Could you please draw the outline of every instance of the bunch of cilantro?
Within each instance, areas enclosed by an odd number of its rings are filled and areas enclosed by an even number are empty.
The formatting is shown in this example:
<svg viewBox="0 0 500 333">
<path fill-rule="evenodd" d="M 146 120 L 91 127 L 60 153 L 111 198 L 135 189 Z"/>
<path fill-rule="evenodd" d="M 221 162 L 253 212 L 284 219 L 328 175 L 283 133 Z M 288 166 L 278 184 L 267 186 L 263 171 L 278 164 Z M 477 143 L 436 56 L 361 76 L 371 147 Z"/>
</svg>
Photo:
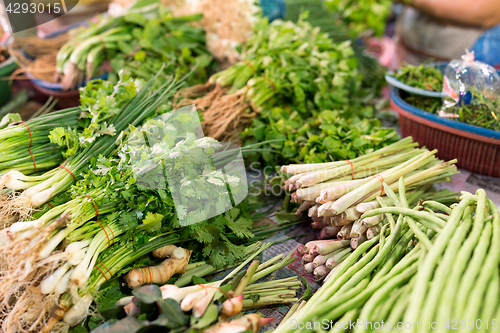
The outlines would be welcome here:
<svg viewBox="0 0 500 333">
<path fill-rule="evenodd" d="M 251 230 L 253 222 L 249 215 L 240 207 L 204 221 L 182 228 L 178 217 L 188 213 L 191 217 L 204 216 L 204 212 L 210 209 L 206 203 L 216 205 L 229 193 L 225 182 L 236 183 L 240 180 L 236 177 L 229 177 L 219 172 L 209 172 L 212 168 L 211 162 L 196 156 L 203 154 L 210 154 L 219 144 L 212 138 L 197 138 L 192 134 L 173 134 L 160 136 L 162 140 L 146 145 L 142 143 L 143 133 L 162 134 L 161 129 L 167 127 L 162 120 L 154 119 L 149 121 L 140 129 L 131 128 L 128 137 L 115 157 L 106 158 L 102 156 L 91 159 L 92 169 L 72 188 L 71 195 L 74 200 L 92 194 L 92 204 L 105 213 L 99 215 L 100 224 L 90 221 L 79 228 L 85 232 L 78 231 L 68 237 L 73 241 L 87 239 L 101 231 L 103 225 L 112 226 L 114 243 L 110 244 L 104 237 L 98 255 L 98 260 L 104 263 L 114 275 L 127 269 L 137 258 L 137 253 L 146 254 L 166 243 L 188 242 L 189 249 L 196 250 L 194 257 L 207 260 L 215 267 L 221 267 L 233 263 L 245 255 L 244 246 L 234 244 L 229 238 L 253 238 Z M 187 186 L 183 192 L 186 199 L 181 205 L 175 205 L 171 191 L 177 185 Z M 94 269 L 88 283 L 89 287 L 96 288 L 104 280 L 98 269 Z M 176 176 L 183 184 L 168 184 L 173 177 L 166 178 L 165 173 Z M 182 166 L 190 164 L 189 174 Z M 182 125 L 173 126 L 181 130 Z M 191 121 L 185 118 L 178 121 Z"/>
</svg>

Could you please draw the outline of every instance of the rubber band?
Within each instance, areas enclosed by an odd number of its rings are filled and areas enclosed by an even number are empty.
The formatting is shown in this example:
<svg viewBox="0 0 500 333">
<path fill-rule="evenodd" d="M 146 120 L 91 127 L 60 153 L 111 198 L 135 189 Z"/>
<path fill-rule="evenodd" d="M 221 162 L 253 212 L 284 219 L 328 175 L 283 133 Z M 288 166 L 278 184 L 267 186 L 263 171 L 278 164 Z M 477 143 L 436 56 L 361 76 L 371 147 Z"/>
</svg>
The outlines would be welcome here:
<svg viewBox="0 0 500 333">
<path fill-rule="evenodd" d="M 108 270 L 107 266 L 102 263 L 103 262 L 97 261 L 97 263 L 101 264 L 107 271 L 110 275 L 111 278 L 113 275 L 109 269 Z"/>
<path fill-rule="evenodd" d="M 266 76 L 263 76 L 264 79 L 268 81 L 271 85 L 273 89 L 273 90 L 276 94 L 277 91 L 274 83 L 271 79 Z"/>
<path fill-rule="evenodd" d="M 219 287 L 212 286 L 208 286 L 201 284 L 198 285 L 203 288 L 205 291 L 206 295 L 208 294 L 207 289 L 217 289 L 222 292 L 225 296 L 227 298 L 229 298 L 228 294 L 223 290 Z"/>
<path fill-rule="evenodd" d="M 102 224 L 98 219 L 97 221 L 101 227 L 105 234 L 108 241 L 108 246 L 111 246 L 110 240 L 108 234 Z"/>
<path fill-rule="evenodd" d="M 150 279 L 149 285 L 150 284 L 152 284 L 153 283 L 152 274 L 149 266 L 146 267 L 149 273 Z"/>
<path fill-rule="evenodd" d="M 34 167 L 34 170 L 36 174 L 37 170 L 36 164 L 34 158 L 34 156 L 31 150 L 33 140 L 32 137 L 32 133 L 29 127 L 26 123 L 22 122 L 20 124 L 24 125 L 28 130 L 29 131 L 30 139 L 30 144 L 28 148 L 28 150 L 31 156 Z"/>
<path fill-rule="evenodd" d="M 110 227 L 109 225 L 106 225 L 108 228 L 112 236 L 112 240 L 111 245 L 115 244 L 114 243 L 115 238 L 114 233 Z"/>
<path fill-rule="evenodd" d="M 95 217 L 97 217 L 99 214 L 98 208 L 96 204 L 90 196 L 86 195 L 85 194 L 86 199 L 87 197 L 93 205 L 96 213 Z M 81 197 L 85 196 L 83 195 L 79 196 Z"/>
<path fill-rule="evenodd" d="M 103 38 L 99 33 L 97 36 L 100 40 L 102 44 L 104 52 L 107 53 L 107 50 L 105 42 L 103 39 Z"/>
<path fill-rule="evenodd" d="M 94 265 L 94 267 L 98 269 L 101 274 L 102 274 L 106 281 L 108 280 L 106 276 L 97 265 Z"/>
<path fill-rule="evenodd" d="M 382 185 L 382 189 L 380 195 L 381 196 L 385 195 L 384 194 L 384 189 L 385 191 L 383 184 L 385 181 L 383 177 L 379 174 L 376 174 L 371 177 L 377 178 L 380 181 Z"/>
<path fill-rule="evenodd" d="M 54 208 L 53 205 L 48 202 L 46 203 L 52 208 Z"/>
<path fill-rule="evenodd" d="M 248 61 L 247 60 L 243 60 L 241 61 L 247 65 L 247 66 L 251 68 L 254 73 L 256 72 L 256 70 L 254 66 Z"/>
<path fill-rule="evenodd" d="M 61 166 L 58 167 L 61 168 L 68 172 L 73 178 L 76 185 L 77 181 L 77 180 L 75 176 L 70 170 L 65 167 L 61 165 Z"/>
<path fill-rule="evenodd" d="M 28 150 L 31 156 L 34 167 L 35 174 L 37 171 L 37 169 L 36 164 L 34 158 L 34 156 L 29 146 L 28 149 Z"/>
<path fill-rule="evenodd" d="M 22 122 L 20 124 L 24 125 L 28 130 L 29 131 L 30 139 L 30 148 L 32 145 L 32 135 L 31 131 L 29 127 L 26 123 Z"/>
<path fill-rule="evenodd" d="M 351 168 L 351 170 L 352 180 L 353 180 L 355 179 L 354 174 L 354 168 L 353 163 L 349 160 L 344 160 L 346 161 L 350 164 Z"/>
</svg>

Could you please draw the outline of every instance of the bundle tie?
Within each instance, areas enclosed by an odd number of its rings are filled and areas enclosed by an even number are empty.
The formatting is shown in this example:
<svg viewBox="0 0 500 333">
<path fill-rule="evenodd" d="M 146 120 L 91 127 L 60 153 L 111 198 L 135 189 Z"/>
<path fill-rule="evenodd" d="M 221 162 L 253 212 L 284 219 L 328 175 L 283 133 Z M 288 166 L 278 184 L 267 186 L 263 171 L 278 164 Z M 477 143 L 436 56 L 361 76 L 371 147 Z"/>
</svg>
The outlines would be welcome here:
<svg viewBox="0 0 500 333">
<path fill-rule="evenodd" d="M 36 164 L 34 158 L 34 156 L 31 150 L 32 144 L 33 138 L 32 140 L 32 135 L 31 131 L 29 127 L 26 123 L 22 122 L 20 124 L 24 125 L 28 130 L 29 131 L 30 139 L 30 144 L 28 148 L 28 150 L 31 156 L 34 167 L 35 174 L 37 171 L 37 169 Z"/>
<path fill-rule="evenodd" d="M 101 227 L 105 234 L 108 241 L 108 247 L 112 245 L 113 243 L 114 245 L 114 232 L 113 234 L 111 228 L 107 225 L 109 230 L 111 231 L 113 238 L 112 237 L 113 242 L 111 242 L 108 234 L 101 222 L 102 221 L 97 220 L 97 221 Z"/>
<path fill-rule="evenodd" d="M 106 276 L 102 271 L 97 265 L 94 265 L 95 269 L 96 267 L 98 271 L 99 270 L 100 273 L 102 274 L 106 281 L 108 280 Z"/>
<path fill-rule="evenodd" d="M 107 54 L 107 50 L 105 42 L 103 39 L 103 38 L 99 33 L 97 36 L 100 40 L 102 44 L 104 52 Z"/>
<path fill-rule="evenodd" d="M 93 205 L 96 213 L 95 217 L 97 217 L 99 214 L 98 208 L 96 204 L 90 196 L 86 195 L 82 195 L 79 197 L 84 197 L 84 196 L 90 200 L 90 201 Z"/>
<path fill-rule="evenodd" d="M 68 169 L 64 166 L 63 167 L 62 165 L 58 167 L 61 168 L 68 172 L 73 178 L 76 185 L 77 181 L 77 180 L 74 174 Z"/>
<path fill-rule="evenodd" d="M 377 178 L 381 183 L 382 187 L 382 189 L 380 195 L 381 196 L 385 195 L 384 194 L 384 188 L 383 184 L 385 181 L 383 177 L 379 174 L 376 174 L 371 177 Z"/>
<path fill-rule="evenodd" d="M 54 208 L 53 205 L 48 202 L 46 203 L 51 207 L 49 208 Z"/>
<path fill-rule="evenodd" d="M 107 267 L 102 262 L 98 261 L 96 262 L 100 264 L 107 270 L 107 271 L 110 275 L 110 279 L 113 275 Z M 94 266 L 94 267 L 98 269 L 106 280 L 109 280 L 106 277 L 106 276 L 97 265 L 96 263 Z"/>
<path fill-rule="evenodd" d="M 219 287 L 212 286 L 208 286 L 201 284 L 198 285 L 203 288 L 205 291 L 205 295 L 207 295 L 208 294 L 207 289 L 217 289 L 223 293 L 228 300 L 229 298 L 229 297 L 227 293 Z"/>
<path fill-rule="evenodd" d="M 269 77 L 265 76 L 263 76 L 264 79 L 269 82 L 271 86 L 273 89 L 274 93 L 277 93 L 277 91 L 274 83 Z"/>
<path fill-rule="evenodd" d="M 153 283 L 152 274 L 149 266 L 145 266 L 147 267 L 143 267 L 139 268 L 140 271 L 144 271 L 144 275 L 143 273 L 145 280 L 145 284 L 151 284 Z M 147 270 L 149 274 L 149 278 L 150 282 L 148 282 L 146 271 Z"/>
<path fill-rule="evenodd" d="M 351 171 L 352 179 L 353 180 L 355 179 L 354 174 L 354 168 L 353 164 L 350 160 L 346 159 L 348 160 L 344 160 L 349 163 L 351 167 Z"/>
<path fill-rule="evenodd" d="M 248 61 L 247 60 L 243 60 L 241 61 L 247 65 L 247 66 L 251 68 L 254 73 L 256 72 L 256 70 L 254 66 Z"/>
</svg>

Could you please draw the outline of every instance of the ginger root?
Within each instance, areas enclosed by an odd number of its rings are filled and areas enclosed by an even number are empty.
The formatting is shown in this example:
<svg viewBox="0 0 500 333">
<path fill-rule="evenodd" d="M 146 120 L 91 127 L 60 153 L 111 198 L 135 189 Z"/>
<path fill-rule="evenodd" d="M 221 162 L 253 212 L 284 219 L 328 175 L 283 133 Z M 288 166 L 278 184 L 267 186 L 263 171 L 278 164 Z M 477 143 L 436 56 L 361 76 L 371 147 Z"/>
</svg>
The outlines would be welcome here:
<svg viewBox="0 0 500 333">
<path fill-rule="evenodd" d="M 159 258 L 161 259 L 165 258 L 170 257 L 173 253 L 178 247 L 174 245 L 170 244 L 159 248 L 153 251 L 152 254 L 155 258 Z"/>
<path fill-rule="evenodd" d="M 167 282 L 175 273 L 184 273 L 190 259 L 191 251 L 178 247 L 172 252 L 170 257 L 157 266 L 145 267 L 130 270 L 125 276 L 124 279 L 128 286 L 133 289 L 145 284 L 150 284 L 154 283 L 163 284 Z"/>
</svg>

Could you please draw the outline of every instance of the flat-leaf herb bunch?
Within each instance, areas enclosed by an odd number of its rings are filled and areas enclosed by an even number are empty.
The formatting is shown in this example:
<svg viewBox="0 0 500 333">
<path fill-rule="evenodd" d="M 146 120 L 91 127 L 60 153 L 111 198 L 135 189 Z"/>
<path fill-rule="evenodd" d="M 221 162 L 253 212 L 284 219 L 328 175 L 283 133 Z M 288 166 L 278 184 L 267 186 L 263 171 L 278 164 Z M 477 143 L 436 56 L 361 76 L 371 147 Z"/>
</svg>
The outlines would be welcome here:
<svg viewBox="0 0 500 333">
<path fill-rule="evenodd" d="M 357 70 L 358 61 L 349 42 L 335 43 L 317 28 L 313 28 L 310 24 L 301 19 L 296 23 L 280 21 L 269 23 L 265 18 L 256 24 L 254 34 L 243 47 L 242 56 L 243 60 L 227 69 L 212 76 L 206 84 L 195 86 L 179 91 L 177 106 L 196 104 L 203 114 L 205 131 L 209 136 L 227 141 L 238 140 L 242 130 L 248 126 L 253 118 L 261 117 L 257 114 L 276 105 L 288 106 L 306 118 L 310 117 L 315 110 L 342 110 L 351 115 L 360 113 L 366 93 L 362 94 L 360 87 L 362 79 Z"/>
</svg>

